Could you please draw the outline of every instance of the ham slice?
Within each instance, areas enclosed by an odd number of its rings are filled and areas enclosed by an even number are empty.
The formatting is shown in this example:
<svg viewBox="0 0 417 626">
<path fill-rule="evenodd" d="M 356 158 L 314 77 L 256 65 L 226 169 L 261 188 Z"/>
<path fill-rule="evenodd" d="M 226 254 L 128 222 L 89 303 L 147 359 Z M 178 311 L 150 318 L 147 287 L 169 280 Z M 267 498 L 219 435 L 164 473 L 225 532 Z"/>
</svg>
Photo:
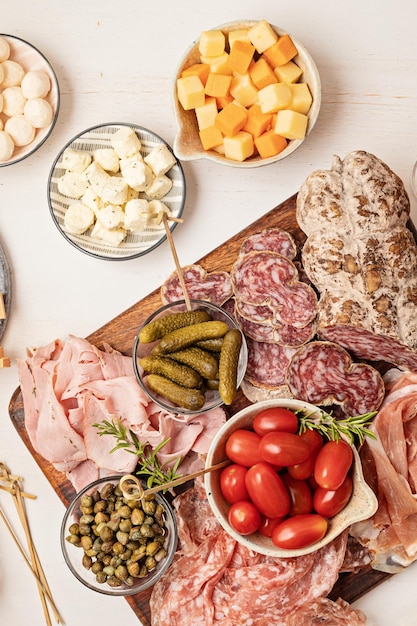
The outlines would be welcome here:
<svg viewBox="0 0 417 626">
<path fill-rule="evenodd" d="M 25 414 L 25 425 L 31 442 L 36 451 L 58 470 L 65 473 L 77 491 L 100 476 L 112 474 L 133 473 L 138 459 L 131 451 L 124 449 L 112 451 L 117 441 L 111 436 L 100 436 L 95 424 L 105 421 L 116 423 L 120 421 L 127 429 L 135 433 L 140 442 L 155 446 L 169 437 L 169 442 L 158 454 L 161 463 L 172 464 L 180 457 L 185 460 L 182 470 L 186 474 L 186 467 L 195 466 L 198 455 L 207 453 L 211 441 L 220 426 L 225 422 L 226 414 L 222 407 L 200 415 L 185 416 L 163 411 L 149 400 L 137 382 L 133 372 L 132 359 L 106 345 L 102 351 L 84 339 L 70 336 L 66 342 L 58 340 L 35 350 L 27 350 L 27 359 L 18 361 L 18 369 Z"/>
</svg>

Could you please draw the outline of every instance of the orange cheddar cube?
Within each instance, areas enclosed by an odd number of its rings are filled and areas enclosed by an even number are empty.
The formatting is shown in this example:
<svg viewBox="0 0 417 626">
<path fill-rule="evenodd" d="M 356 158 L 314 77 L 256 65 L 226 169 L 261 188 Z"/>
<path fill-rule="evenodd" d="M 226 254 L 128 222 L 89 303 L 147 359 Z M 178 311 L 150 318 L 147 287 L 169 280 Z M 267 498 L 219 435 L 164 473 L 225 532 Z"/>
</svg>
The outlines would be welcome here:
<svg viewBox="0 0 417 626">
<path fill-rule="evenodd" d="M 203 85 L 205 85 L 207 80 L 208 75 L 210 71 L 210 65 L 205 63 L 195 63 L 182 71 L 181 76 L 182 77 L 193 75 L 197 75 L 200 79 Z"/>
<path fill-rule="evenodd" d="M 242 129 L 246 122 L 248 115 L 246 109 L 232 102 L 230 103 L 217 114 L 215 121 L 216 128 L 226 137 L 232 137 Z"/>
<path fill-rule="evenodd" d="M 263 54 L 272 66 L 274 68 L 285 64 L 292 60 L 298 53 L 297 49 L 289 35 L 283 35 L 271 46 L 264 51 Z"/>
<path fill-rule="evenodd" d="M 238 39 L 234 44 L 231 50 L 228 58 L 227 65 L 231 71 L 240 74 L 245 74 L 248 70 L 250 64 L 253 58 L 255 51 L 255 47 L 250 42 L 246 42 Z"/>
<path fill-rule="evenodd" d="M 283 137 L 275 133 L 273 129 L 271 129 L 254 139 L 255 145 L 258 151 L 259 155 L 263 158 L 268 158 L 277 155 L 285 149 L 287 145 L 287 140 Z"/>
<path fill-rule="evenodd" d="M 206 95 L 218 98 L 223 98 L 228 95 L 231 82 L 232 78 L 230 75 L 226 75 L 210 72 L 208 76 L 207 81 L 205 87 L 205 91 Z"/>
<path fill-rule="evenodd" d="M 273 69 L 266 59 L 261 58 L 256 61 L 249 70 L 249 74 L 253 83 L 257 89 L 261 89 L 272 83 L 277 83 L 278 81 L 277 77 Z"/>
<path fill-rule="evenodd" d="M 218 111 L 219 110 L 223 109 L 226 105 L 230 103 L 234 100 L 233 96 L 229 93 L 224 97 L 222 97 L 216 98 L 216 103 Z"/>
<path fill-rule="evenodd" d="M 255 139 L 266 131 L 272 127 L 272 113 L 262 113 L 261 109 L 259 104 L 255 104 L 249 108 L 247 112 L 248 117 L 245 126 L 241 129 L 250 133 Z"/>
<path fill-rule="evenodd" d="M 218 146 L 223 143 L 223 136 L 221 132 L 214 126 L 210 126 L 212 127 L 205 128 L 199 131 L 200 139 L 204 150 L 209 150 L 214 148 Z"/>
<path fill-rule="evenodd" d="M 205 97 L 204 86 L 197 75 L 186 76 L 178 78 L 177 83 L 177 93 L 178 99 L 184 110 L 190 110 L 203 105 L 205 101 Z"/>
</svg>

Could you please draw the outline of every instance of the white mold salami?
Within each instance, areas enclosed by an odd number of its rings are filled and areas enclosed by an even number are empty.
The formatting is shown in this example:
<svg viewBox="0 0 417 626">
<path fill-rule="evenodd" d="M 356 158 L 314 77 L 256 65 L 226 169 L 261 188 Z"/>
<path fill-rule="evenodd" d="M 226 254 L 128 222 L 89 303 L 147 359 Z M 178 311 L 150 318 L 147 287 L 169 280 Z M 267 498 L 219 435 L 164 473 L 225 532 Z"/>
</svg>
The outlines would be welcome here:
<svg viewBox="0 0 417 626">
<path fill-rule="evenodd" d="M 320 339 L 338 342 L 356 356 L 373 361 L 381 360 L 414 370 L 417 366 L 417 246 L 412 232 L 407 227 L 410 205 L 403 183 L 389 167 L 375 156 L 363 151 L 351 152 L 343 161 L 335 156 L 332 170 L 313 172 L 302 185 L 298 194 L 296 214 L 298 223 L 308 237 L 302 252 L 302 262 L 308 277 L 321 294 L 318 313 L 318 335 Z"/>
<path fill-rule="evenodd" d="M 379 372 L 368 364 L 353 362 L 348 352 L 336 343 L 317 341 L 305 345 L 298 349 L 292 357 L 287 369 L 287 384 L 292 394 L 298 398 L 316 405 L 323 406 L 339 405 L 347 415 L 359 415 L 377 410 L 380 406 L 384 398 L 385 389 L 383 380 Z"/>
</svg>

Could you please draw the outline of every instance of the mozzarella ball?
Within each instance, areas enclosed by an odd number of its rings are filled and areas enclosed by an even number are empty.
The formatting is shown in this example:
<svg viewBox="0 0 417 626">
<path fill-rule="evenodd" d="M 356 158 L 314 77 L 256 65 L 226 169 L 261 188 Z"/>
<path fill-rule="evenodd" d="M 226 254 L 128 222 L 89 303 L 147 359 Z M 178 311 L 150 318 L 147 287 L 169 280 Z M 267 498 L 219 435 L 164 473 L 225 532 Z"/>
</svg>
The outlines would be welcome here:
<svg viewBox="0 0 417 626">
<path fill-rule="evenodd" d="M 4 70 L 1 63 L 0 64 L 0 88 L 4 77 Z"/>
<path fill-rule="evenodd" d="M 24 76 L 25 76 L 25 72 L 22 66 L 17 62 L 9 59 L 1 63 L 4 74 L 1 86 L 4 90 L 7 87 L 16 86 L 20 86 Z"/>
<path fill-rule="evenodd" d="M 17 115 L 7 119 L 5 125 L 5 129 L 12 139 L 16 146 L 25 146 L 32 142 L 35 136 L 35 129 L 33 126 L 24 115 Z"/>
<path fill-rule="evenodd" d="M 9 87 L 3 90 L 2 94 L 3 98 L 3 113 L 10 117 L 17 115 L 23 114 L 26 99 L 23 94 L 20 86 L 12 86 L 14 87 Z"/>
<path fill-rule="evenodd" d="M 1 37 L 0 38 L 0 63 L 8 59 L 10 55 L 10 46 L 8 42 L 5 38 Z"/>
<path fill-rule="evenodd" d="M 31 124 L 36 128 L 46 128 L 52 123 L 53 115 L 53 110 L 49 102 L 41 98 L 31 98 L 26 101 L 24 108 L 24 115 Z"/>
<path fill-rule="evenodd" d="M 0 162 L 4 162 L 8 160 L 12 157 L 14 150 L 15 145 L 12 139 L 8 133 L 0 129 Z"/>
<path fill-rule="evenodd" d="M 41 71 L 29 70 L 22 80 L 21 85 L 24 96 L 28 99 L 31 98 L 44 98 L 49 92 L 51 87 L 50 78 L 46 72 Z"/>
<path fill-rule="evenodd" d="M 0 94 L 0 113 L 2 112 L 3 108 L 3 97 L 1 93 Z"/>
</svg>

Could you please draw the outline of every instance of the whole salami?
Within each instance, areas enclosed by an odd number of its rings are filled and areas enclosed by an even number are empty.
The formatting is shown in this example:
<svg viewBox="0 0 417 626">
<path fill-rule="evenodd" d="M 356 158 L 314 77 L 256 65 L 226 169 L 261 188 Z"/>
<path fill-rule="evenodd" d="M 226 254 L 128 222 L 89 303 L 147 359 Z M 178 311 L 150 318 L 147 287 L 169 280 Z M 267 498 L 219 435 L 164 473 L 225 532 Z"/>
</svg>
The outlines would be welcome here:
<svg viewBox="0 0 417 626">
<path fill-rule="evenodd" d="M 375 411 L 379 408 L 384 398 L 385 389 L 383 380 L 379 372 L 368 364 L 353 362 L 349 353 L 337 344 L 330 342 L 315 341 L 305 345 L 298 349 L 292 357 L 287 369 L 287 383 L 291 392 L 295 397 L 319 406 L 339 405 L 345 414 L 353 416 Z"/>
</svg>

